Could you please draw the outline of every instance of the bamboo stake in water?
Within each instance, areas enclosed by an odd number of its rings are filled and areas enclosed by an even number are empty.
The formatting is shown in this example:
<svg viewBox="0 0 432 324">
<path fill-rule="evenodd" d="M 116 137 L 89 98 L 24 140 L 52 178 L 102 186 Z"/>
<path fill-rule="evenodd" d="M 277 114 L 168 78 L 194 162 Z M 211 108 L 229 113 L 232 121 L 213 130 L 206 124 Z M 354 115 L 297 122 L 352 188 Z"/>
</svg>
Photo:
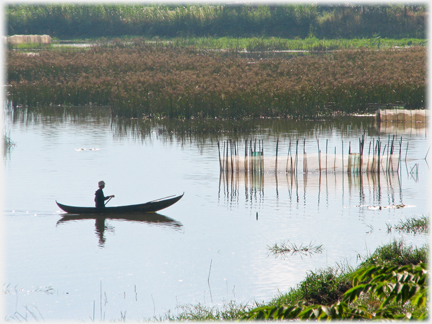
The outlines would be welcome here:
<svg viewBox="0 0 432 324">
<path fill-rule="evenodd" d="M 318 156 L 319 167 L 319 171 L 321 174 L 321 159 L 319 145 L 319 140 L 317 137 Z"/>
<path fill-rule="evenodd" d="M 279 138 L 277 138 L 276 147 L 276 153 L 275 168 L 275 173 L 277 172 L 277 168 L 278 156 L 278 148 Z"/>
<path fill-rule="evenodd" d="M 236 170 L 237 168 L 236 172 L 239 172 L 239 156 L 238 152 L 239 154 L 238 147 L 238 143 L 236 140 L 235 145 L 235 149 L 236 165 Z"/>
<path fill-rule="evenodd" d="M 220 145 L 219 141 L 217 142 L 218 150 L 219 161 L 220 167 L 220 171 L 222 171 L 222 165 L 220 153 Z"/>
<path fill-rule="evenodd" d="M 286 173 L 288 173 L 288 165 L 290 158 L 291 144 L 291 140 L 290 138 L 288 151 L 287 158 L 286 169 Z"/>
<path fill-rule="evenodd" d="M 361 174 L 362 170 L 363 158 L 364 144 L 364 140 L 365 134 L 363 134 L 361 139 L 360 146 L 360 160 L 359 171 Z"/>
<path fill-rule="evenodd" d="M 342 141 L 342 172 L 344 172 L 344 164 L 343 149 L 343 139 Z"/>
<path fill-rule="evenodd" d="M 225 154 L 225 141 L 223 144 L 223 147 L 222 156 L 226 155 Z M 226 170 L 226 165 L 225 165 L 226 163 L 225 158 L 222 165 L 223 165 L 223 170 L 227 171 Z"/>
<path fill-rule="evenodd" d="M 328 150 L 328 139 L 326 139 L 326 173 L 327 171 L 327 164 Z"/>
<path fill-rule="evenodd" d="M 379 175 L 380 173 L 380 165 L 381 161 L 380 160 L 381 146 L 381 142 L 378 138 L 377 142 L 378 148 L 378 162 L 377 171 Z"/>
<path fill-rule="evenodd" d="M 334 159 L 334 171 L 335 173 L 336 165 L 336 147 L 335 145 L 334 156 L 335 154 Z"/>
<path fill-rule="evenodd" d="M 394 171 L 393 164 L 393 160 L 394 144 L 395 136 L 394 134 L 391 141 L 390 152 L 390 168 L 391 170 L 389 171 L 393 172 Z"/>
<path fill-rule="evenodd" d="M 228 158 L 229 154 L 229 141 L 227 140 L 226 156 L 226 161 L 227 171 L 229 171 L 229 162 Z"/>
<path fill-rule="evenodd" d="M 367 167 L 366 171 L 368 172 L 372 171 L 370 169 L 370 157 L 371 143 L 373 142 L 369 142 L 369 146 L 368 157 Z"/>
<path fill-rule="evenodd" d="M 405 163 L 407 159 L 407 155 L 409 144 L 409 142 L 407 142 L 406 152 L 405 159 Z"/>
<path fill-rule="evenodd" d="M 347 171 L 349 173 L 351 173 L 351 155 L 350 157 L 351 152 L 350 141 L 349 142 L 348 158 L 348 162 Z"/>
<path fill-rule="evenodd" d="M 306 173 L 308 172 L 307 165 L 307 155 L 305 149 L 305 137 L 304 139 L 304 151 L 303 166 L 303 172 Z"/>
<path fill-rule="evenodd" d="M 247 142 L 248 142 L 246 138 L 245 140 L 245 152 L 244 167 L 245 174 L 247 171 L 247 156 L 248 158 L 247 149 Z"/>
<path fill-rule="evenodd" d="M 233 143 L 230 138 L 230 146 L 231 162 L 231 172 L 234 172 L 234 168 L 233 153 Z"/>
<path fill-rule="evenodd" d="M 387 157 L 388 163 L 387 168 L 387 172 L 388 174 L 391 170 L 391 156 L 392 152 L 391 145 L 391 141 L 390 139 L 389 144 L 387 149 L 387 153 L 388 159 Z"/>
<path fill-rule="evenodd" d="M 387 146 L 385 143 L 383 150 L 383 158 L 385 158 L 384 155 L 385 155 L 386 147 Z M 386 160 L 386 165 L 385 172 L 387 170 L 388 166 L 388 157 Z"/>
<path fill-rule="evenodd" d="M 296 145 L 296 149 L 295 164 L 295 170 L 297 176 L 298 168 L 298 144 L 299 140 L 297 138 Z"/>
<path fill-rule="evenodd" d="M 401 155 L 402 143 L 402 137 L 401 135 L 400 143 L 399 156 L 398 160 L 398 164 L 397 171 L 399 175 L 399 171 L 401 159 Z"/>
<path fill-rule="evenodd" d="M 260 155 L 261 163 L 261 170 L 260 170 L 263 174 L 264 170 L 264 149 L 263 140 L 261 140 L 261 157 Z"/>
<path fill-rule="evenodd" d="M 250 139 L 249 144 L 250 159 L 249 164 L 249 169 L 252 174 L 253 171 L 253 161 L 252 146 L 252 139 Z"/>
</svg>

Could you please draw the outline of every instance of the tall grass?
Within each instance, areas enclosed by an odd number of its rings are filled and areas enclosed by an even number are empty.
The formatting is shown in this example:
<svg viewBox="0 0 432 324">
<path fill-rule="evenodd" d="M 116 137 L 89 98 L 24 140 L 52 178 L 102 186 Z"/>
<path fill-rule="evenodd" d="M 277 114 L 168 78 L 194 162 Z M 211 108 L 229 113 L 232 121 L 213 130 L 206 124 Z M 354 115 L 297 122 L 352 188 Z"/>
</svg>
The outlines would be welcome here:
<svg viewBox="0 0 432 324">
<path fill-rule="evenodd" d="M 425 38 L 425 28 L 426 6 L 394 4 L 390 5 L 326 5 L 294 4 L 250 5 L 246 4 L 204 5 L 186 5 L 182 4 L 172 5 L 109 4 L 103 5 L 71 4 L 46 4 L 42 5 L 12 4 L 6 7 L 7 34 L 49 34 L 54 37 L 65 38 L 115 36 L 125 35 L 170 37 L 187 36 L 247 37 L 256 36 L 293 38 L 298 37 L 303 38 L 313 35 L 321 39 L 366 37 L 370 38 L 376 33 L 382 37 L 399 38 L 410 37 Z"/>
<path fill-rule="evenodd" d="M 365 256 L 360 266 L 366 268 L 372 265 L 382 264 L 387 265 L 395 265 L 402 266 L 406 265 L 411 264 L 415 265 L 421 262 L 428 262 L 428 252 L 429 250 L 427 245 L 420 248 L 415 247 L 408 245 L 402 240 L 395 240 L 390 243 L 382 246 L 378 248 L 370 255 Z"/>
<path fill-rule="evenodd" d="M 158 317 L 153 318 L 153 320 L 162 321 L 232 321 L 237 319 L 246 311 L 252 307 L 242 304 L 237 304 L 232 301 L 224 304 L 221 308 L 217 307 L 209 307 L 201 304 L 193 305 L 183 305 L 178 307 L 178 313 L 174 314 L 170 311 L 163 315 Z"/>
<path fill-rule="evenodd" d="M 340 51 L 327 55 L 296 57 L 291 59 L 273 58 L 258 60 L 241 58 L 235 53 L 217 53 L 200 51 L 195 48 L 180 48 L 147 43 L 140 38 L 128 46 L 96 47 L 89 50 L 59 52 L 53 51 L 41 52 L 39 56 L 28 57 L 8 51 L 7 80 L 9 85 L 7 95 L 14 105 L 36 106 L 41 105 L 110 105 L 114 115 L 130 117 L 147 117 L 164 116 L 173 118 L 214 117 L 231 119 L 242 118 L 277 117 L 310 118 L 338 113 L 367 113 L 368 103 L 384 103 L 403 102 L 408 109 L 425 107 L 426 73 L 426 48 L 416 47 L 399 50 L 388 49 L 379 51 L 362 49 Z"/>
</svg>

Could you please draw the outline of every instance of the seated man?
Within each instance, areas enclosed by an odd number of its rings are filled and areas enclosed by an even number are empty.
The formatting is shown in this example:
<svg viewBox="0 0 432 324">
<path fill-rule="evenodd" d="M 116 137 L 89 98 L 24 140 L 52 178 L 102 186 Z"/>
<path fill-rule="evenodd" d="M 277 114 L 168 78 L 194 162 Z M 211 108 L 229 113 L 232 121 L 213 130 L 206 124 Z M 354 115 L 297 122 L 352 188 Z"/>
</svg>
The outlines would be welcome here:
<svg viewBox="0 0 432 324">
<path fill-rule="evenodd" d="M 99 181 L 98 184 L 99 188 L 95 193 L 95 200 L 94 198 L 96 208 L 104 208 L 105 206 L 105 200 L 110 199 L 108 198 L 113 198 L 116 196 L 112 195 L 105 197 L 103 191 L 104 186 L 105 188 L 105 182 L 103 181 Z"/>
</svg>

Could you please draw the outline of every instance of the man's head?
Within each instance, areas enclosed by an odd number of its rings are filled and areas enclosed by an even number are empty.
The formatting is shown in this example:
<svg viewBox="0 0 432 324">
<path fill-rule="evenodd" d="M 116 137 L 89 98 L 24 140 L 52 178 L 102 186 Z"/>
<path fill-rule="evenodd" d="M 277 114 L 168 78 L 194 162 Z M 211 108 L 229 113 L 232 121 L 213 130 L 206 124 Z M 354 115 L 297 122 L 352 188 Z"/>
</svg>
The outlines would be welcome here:
<svg viewBox="0 0 432 324">
<path fill-rule="evenodd" d="M 99 188 L 103 188 L 105 186 L 105 182 L 103 181 L 99 181 L 98 184 Z"/>
</svg>

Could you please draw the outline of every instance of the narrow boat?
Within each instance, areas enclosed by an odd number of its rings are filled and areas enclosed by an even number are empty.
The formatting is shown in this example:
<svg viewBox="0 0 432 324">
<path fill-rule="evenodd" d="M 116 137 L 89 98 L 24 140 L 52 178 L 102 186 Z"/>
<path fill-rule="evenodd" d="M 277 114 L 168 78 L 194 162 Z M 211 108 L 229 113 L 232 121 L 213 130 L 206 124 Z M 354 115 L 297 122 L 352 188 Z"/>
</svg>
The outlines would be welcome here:
<svg viewBox="0 0 432 324">
<path fill-rule="evenodd" d="M 155 200 L 140 204 L 121 206 L 105 207 L 101 208 L 91 207 L 84 207 L 70 206 L 62 204 L 56 201 L 56 204 L 64 211 L 71 214 L 94 214 L 117 213 L 134 213 L 138 212 L 143 213 L 153 213 L 168 207 L 172 205 L 178 201 L 183 197 L 184 193 L 182 195 L 176 196 L 172 196 Z"/>
</svg>

